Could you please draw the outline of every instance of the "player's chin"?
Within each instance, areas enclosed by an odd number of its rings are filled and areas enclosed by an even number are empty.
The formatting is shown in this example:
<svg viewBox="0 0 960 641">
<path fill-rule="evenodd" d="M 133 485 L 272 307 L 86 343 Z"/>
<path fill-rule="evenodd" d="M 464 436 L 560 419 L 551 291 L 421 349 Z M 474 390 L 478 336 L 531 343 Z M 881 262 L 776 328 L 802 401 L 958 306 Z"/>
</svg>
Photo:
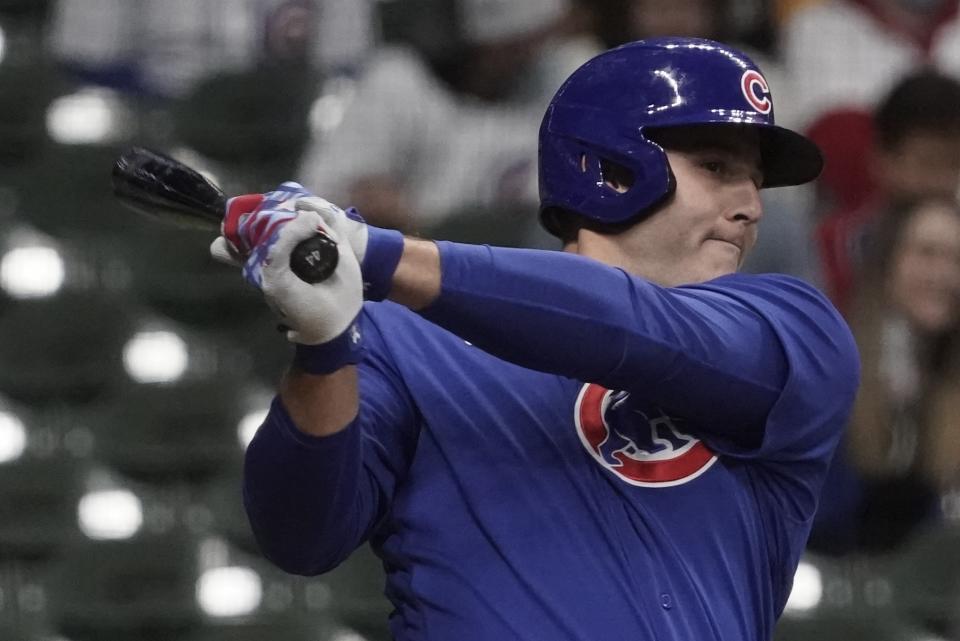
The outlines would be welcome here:
<svg viewBox="0 0 960 641">
<path fill-rule="evenodd" d="M 712 246 L 707 249 L 702 257 L 701 270 L 702 280 L 708 280 L 737 272 L 742 262 L 742 254 L 739 248 L 728 243 L 711 243 Z"/>
</svg>

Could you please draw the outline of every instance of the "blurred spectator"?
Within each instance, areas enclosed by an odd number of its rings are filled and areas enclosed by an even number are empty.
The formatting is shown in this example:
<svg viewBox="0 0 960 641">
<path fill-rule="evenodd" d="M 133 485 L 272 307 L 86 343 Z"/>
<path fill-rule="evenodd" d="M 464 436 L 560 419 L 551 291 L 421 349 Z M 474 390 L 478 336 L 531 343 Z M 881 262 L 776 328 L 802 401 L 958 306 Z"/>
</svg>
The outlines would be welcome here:
<svg viewBox="0 0 960 641">
<path fill-rule="evenodd" d="M 607 46 L 616 46 L 632 40 L 669 35 L 710 38 L 724 41 L 728 35 L 729 29 L 726 20 L 727 0 L 712 1 L 706 0 L 678 0 L 674 2 L 659 0 L 601 0 L 593 7 L 598 17 L 598 30 Z"/>
<path fill-rule="evenodd" d="M 844 445 L 838 453 L 823 492 L 810 546 L 817 551 L 841 553 L 857 549 L 869 552 L 890 551 L 908 538 L 918 526 L 939 518 L 940 495 L 955 486 L 960 476 L 960 339 L 960 209 L 953 199 L 927 198 L 899 208 L 882 217 L 873 236 L 850 317 L 862 358 L 862 381 Z"/>
<path fill-rule="evenodd" d="M 793 14 L 806 8 L 813 5 L 820 4 L 826 0 L 774 0 L 773 4 L 774 6 L 775 20 L 777 24 L 782 24 L 791 18 Z"/>
<path fill-rule="evenodd" d="M 856 108 L 870 110 L 890 89 L 897 79 L 924 64 L 934 65 L 953 75 L 960 75 L 960 19 L 958 15 L 958 0 L 828 0 L 795 11 L 783 25 L 782 42 L 786 71 L 794 85 L 795 114 L 799 117 L 794 125 L 803 128 L 810 127 L 821 116 L 834 109 Z"/>
<path fill-rule="evenodd" d="M 84 81 L 155 96 L 178 97 L 188 92 L 197 82 L 215 73 L 244 70 L 268 60 L 287 64 L 308 64 L 332 72 L 357 63 L 372 45 L 371 4 L 368 0 L 123 0 L 57 0 L 50 30 L 50 47 L 54 57 Z"/>
<path fill-rule="evenodd" d="M 774 52 L 776 29 L 775 25 L 776 11 L 769 1 L 745 2 L 739 0 L 580 0 L 590 7 L 597 20 L 597 29 L 605 44 L 612 47 L 633 40 L 662 36 L 703 37 L 725 42 L 735 42 L 739 48 L 745 45 L 754 59 L 761 51 L 768 55 Z"/>
<path fill-rule="evenodd" d="M 835 209 L 823 218 L 816 232 L 828 294 L 843 311 L 847 307 L 864 245 L 879 212 L 902 202 L 931 196 L 955 198 L 960 184 L 960 82 L 934 71 L 921 71 L 901 79 L 879 106 L 872 118 L 850 114 L 835 118 L 832 126 L 822 126 L 812 137 L 830 142 L 831 132 L 843 126 L 848 140 L 855 137 L 860 148 L 849 168 L 849 175 L 858 176 L 850 185 L 856 197 L 845 196 L 845 186 L 840 175 L 834 175 L 828 165 L 825 184 L 831 191 Z"/>
<path fill-rule="evenodd" d="M 461 0 L 460 11 L 464 54 L 455 86 L 444 83 L 413 51 L 384 47 L 370 60 L 338 109 L 339 122 L 318 132 L 302 160 L 300 178 L 308 188 L 332 200 L 356 205 L 365 217 L 379 225 L 413 232 L 438 224 L 469 209 L 536 209 L 536 132 L 545 105 L 566 76 L 599 49 L 597 45 L 569 23 L 572 9 L 567 0 Z"/>
</svg>

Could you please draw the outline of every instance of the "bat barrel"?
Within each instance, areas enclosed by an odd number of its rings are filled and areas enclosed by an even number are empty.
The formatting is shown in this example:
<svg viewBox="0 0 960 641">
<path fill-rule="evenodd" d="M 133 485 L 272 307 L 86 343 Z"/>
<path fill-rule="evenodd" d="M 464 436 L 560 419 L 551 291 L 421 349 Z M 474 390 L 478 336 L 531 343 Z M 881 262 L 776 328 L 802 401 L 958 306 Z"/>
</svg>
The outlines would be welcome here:
<svg viewBox="0 0 960 641">
<path fill-rule="evenodd" d="M 122 154 L 115 163 L 112 174 L 113 191 L 116 197 L 129 208 L 157 220 L 182 226 L 212 230 L 219 230 L 225 211 L 227 197 L 218 186 L 187 165 L 161 153 L 135 146 Z M 324 234 L 319 234 L 300 242 L 291 254 L 290 269 L 302 280 L 309 283 L 318 283 L 327 279 L 336 269 L 339 257 L 337 244 Z"/>
<path fill-rule="evenodd" d="M 112 174 L 113 191 L 116 197 L 129 207 L 145 215 L 189 227 L 208 229 L 218 229 L 223 217 L 226 199 L 222 190 L 194 169 L 164 154 L 138 147 L 134 147 L 122 154 L 115 163 Z"/>
</svg>

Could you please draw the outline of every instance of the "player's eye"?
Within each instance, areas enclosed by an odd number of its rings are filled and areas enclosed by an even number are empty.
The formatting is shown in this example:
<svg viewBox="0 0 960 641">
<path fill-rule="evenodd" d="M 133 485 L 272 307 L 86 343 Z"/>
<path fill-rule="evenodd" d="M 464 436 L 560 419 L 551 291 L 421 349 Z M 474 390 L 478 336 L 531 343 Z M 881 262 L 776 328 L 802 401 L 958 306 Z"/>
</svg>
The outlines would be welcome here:
<svg viewBox="0 0 960 641">
<path fill-rule="evenodd" d="M 726 168 L 726 164 L 722 160 L 705 159 L 700 163 L 703 168 L 709 172 L 717 174 L 720 174 L 724 172 Z"/>
</svg>

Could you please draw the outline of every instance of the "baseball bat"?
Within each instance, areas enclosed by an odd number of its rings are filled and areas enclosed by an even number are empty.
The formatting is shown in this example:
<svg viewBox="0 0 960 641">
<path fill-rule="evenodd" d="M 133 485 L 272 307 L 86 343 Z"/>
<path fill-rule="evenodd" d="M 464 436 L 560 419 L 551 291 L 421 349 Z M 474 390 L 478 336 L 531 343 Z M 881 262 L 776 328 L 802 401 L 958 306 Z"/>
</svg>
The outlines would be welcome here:
<svg viewBox="0 0 960 641">
<path fill-rule="evenodd" d="M 117 160 L 112 171 L 113 194 L 127 207 L 156 220 L 181 226 L 219 231 L 221 222 L 226 212 L 227 197 L 218 186 L 187 165 L 161 153 L 140 147 L 133 147 L 124 152 Z M 301 241 L 295 248 L 290 257 L 290 269 L 302 280 L 309 283 L 322 282 L 335 271 L 338 260 L 337 244 L 326 235 L 319 233 L 311 238 Z"/>
</svg>

